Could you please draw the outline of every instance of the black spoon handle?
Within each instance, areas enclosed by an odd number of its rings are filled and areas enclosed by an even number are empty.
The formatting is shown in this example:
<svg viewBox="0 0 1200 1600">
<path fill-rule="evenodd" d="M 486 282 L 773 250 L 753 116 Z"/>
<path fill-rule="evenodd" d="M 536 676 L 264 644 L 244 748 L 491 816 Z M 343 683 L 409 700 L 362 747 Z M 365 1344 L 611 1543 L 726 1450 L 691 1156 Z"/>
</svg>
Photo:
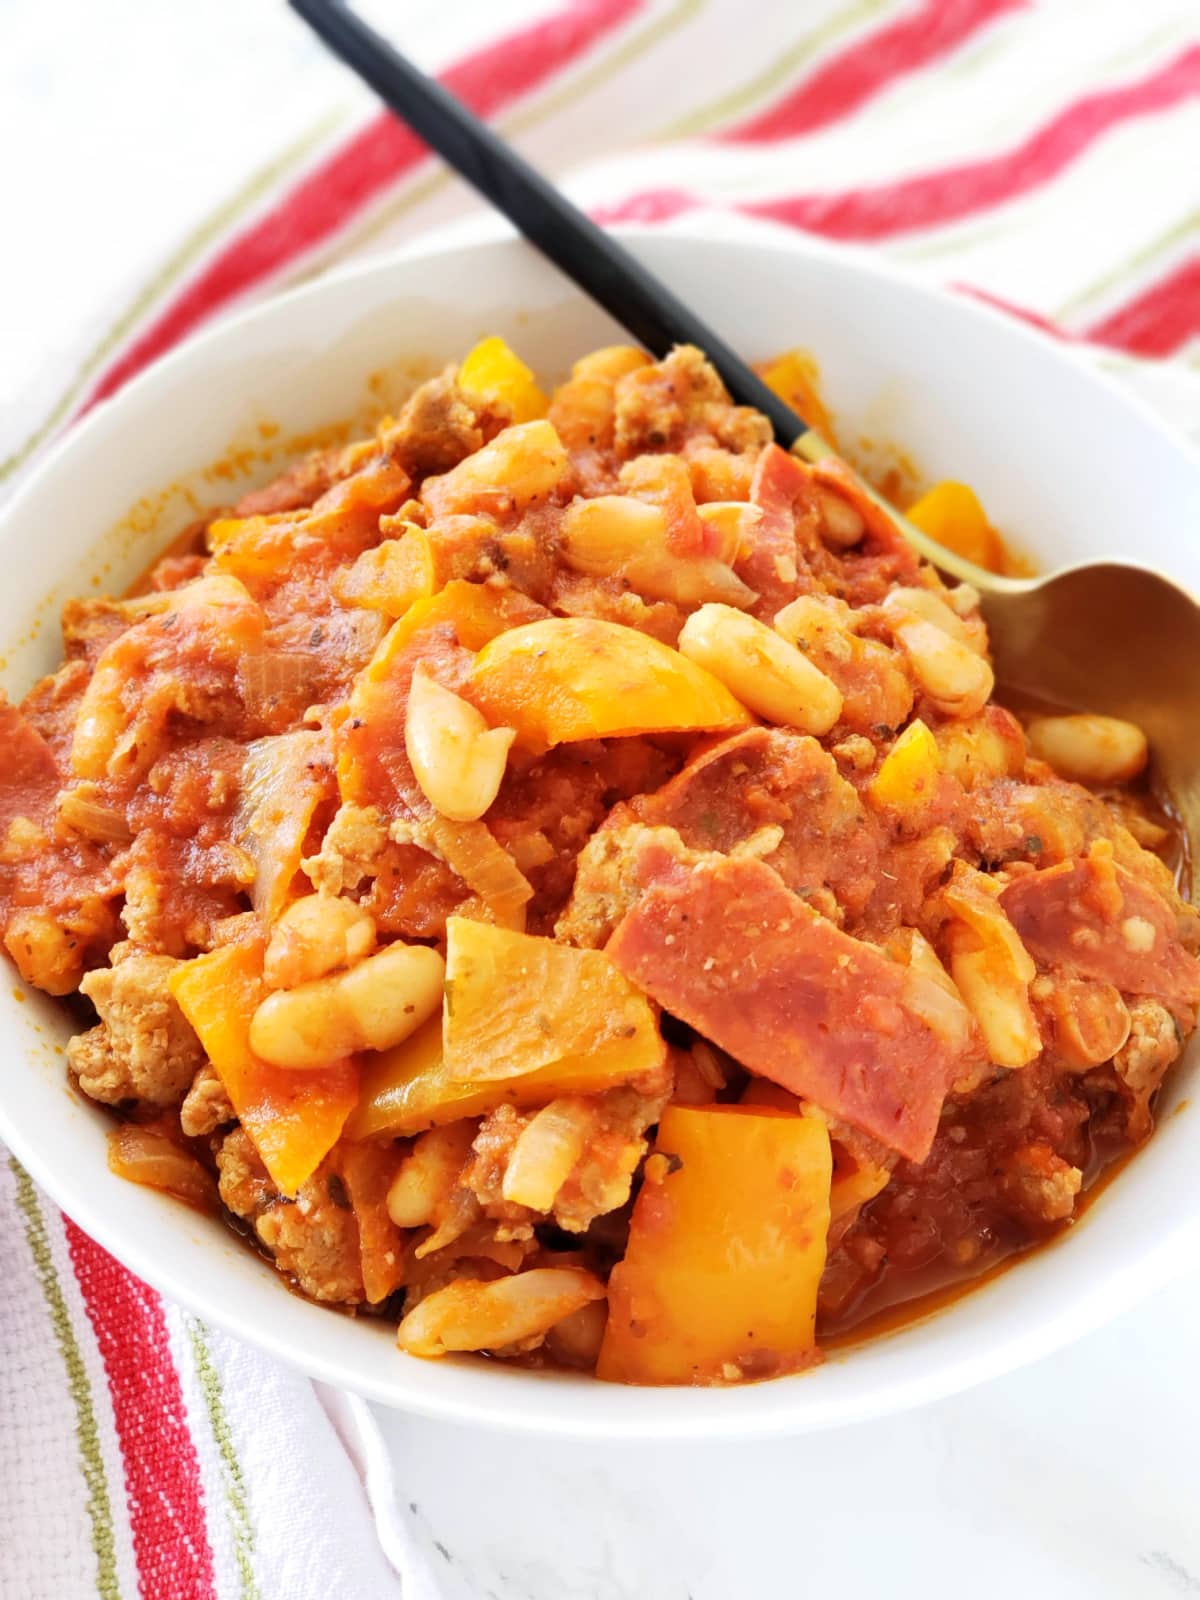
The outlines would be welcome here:
<svg viewBox="0 0 1200 1600">
<path fill-rule="evenodd" d="M 767 415 L 781 444 L 790 448 L 810 427 L 785 402 L 775 395 L 731 347 L 624 248 L 574 206 L 535 169 L 434 80 L 417 69 L 340 0 L 288 0 L 294 10 L 306 20 L 332 50 L 381 96 L 394 113 L 515 225 L 522 234 L 656 357 L 663 358 L 676 343 L 693 343 L 706 353 L 735 401 Z"/>
</svg>

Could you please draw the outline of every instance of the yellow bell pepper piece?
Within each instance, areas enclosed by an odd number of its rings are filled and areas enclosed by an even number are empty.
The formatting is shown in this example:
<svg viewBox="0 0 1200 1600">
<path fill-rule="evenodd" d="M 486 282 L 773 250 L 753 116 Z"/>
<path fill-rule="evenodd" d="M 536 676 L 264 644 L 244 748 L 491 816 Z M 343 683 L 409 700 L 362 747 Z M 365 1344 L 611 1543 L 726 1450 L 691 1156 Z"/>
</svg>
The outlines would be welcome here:
<svg viewBox="0 0 1200 1600">
<path fill-rule="evenodd" d="M 918 717 L 905 728 L 883 761 L 869 788 L 870 799 L 878 808 L 896 811 L 909 817 L 923 809 L 932 798 L 940 768 L 939 746 L 927 725 Z"/>
<path fill-rule="evenodd" d="M 626 626 L 591 618 L 550 618 L 511 629 L 484 646 L 478 656 L 467 693 L 494 726 L 515 727 L 519 744 L 536 749 L 572 741 L 657 732 L 734 731 L 752 721 L 744 707 L 714 675 L 657 639 Z"/>
<path fill-rule="evenodd" d="M 663 1114 L 635 1207 L 625 1257 L 614 1269 L 609 1284 L 610 1314 L 596 1372 L 601 1379 L 639 1384 L 691 1384 L 767 1376 L 804 1367 L 814 1352 L 817 1289 L 825 1263 L 830 1211 L 831 1153 L 827 1127 L 816 1118 L 735 1106 L 685 1107 L 672 1104 Z"/>
<path fill-rule="evenodd" d="M 660 1066 L 664 1049 L 653 1010 L 645 997 L 600 950 L 583 949 L 462 917 L 449 917 L 447 924 L 446 1004 L 443 1031 L 446 1065 L 454 1081 L 470 1083 L 519 1077 L 552 1065 L 587 1058 L 613 1081 L 624 1081 Z"/>
<path fill-rule="evenodd" d="M 478 343 L 461 363 L 458 374 L 458 386 L 473 401 L 496 410 L 508 412 L 514 424 L 545 418 L 548 408 L 548 401 L 531 370 L 499 336 L 491 336 Z"/>
<path fill-rule="evenodd" d="M 400 1137 L 413 1135 L 433 1126 L 487 1114 L 505 1103 L 524 1108 L 540 1107 L 561 1096 L 597 1094 L 630 1080 L 631 1073 L 640 1070 L 637 1056 L 604 1051 L 569 1057 L 515 1077 L 478 1082 L 457 1082 L 451 1077 L 443 1054 L 442 1018 L 436 1015 L 400 1045 L 365 1060 L 361 1099 L 346 1126 L 347 1136 L 360 1141 L 380 1136 Z M 654 1065 L 659 1067 L 666 1050 L 660 1045 L 660 1055 Z"/>
</svg>

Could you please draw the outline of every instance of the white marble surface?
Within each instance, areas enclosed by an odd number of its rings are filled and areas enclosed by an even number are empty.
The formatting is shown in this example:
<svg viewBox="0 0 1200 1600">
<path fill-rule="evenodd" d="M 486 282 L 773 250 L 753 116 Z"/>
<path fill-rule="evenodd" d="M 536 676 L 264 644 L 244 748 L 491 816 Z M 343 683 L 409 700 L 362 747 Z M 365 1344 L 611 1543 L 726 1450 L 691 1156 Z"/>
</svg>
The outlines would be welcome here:
<svg viewBox="0 0 1200 1600">
<path fill-rule="evenodd" d="M 793 1600 L 813 1596 L 938 1600 L 1161 1600 L 1200 1593 L 1200 1269 L 1078 1344 L 1030 1368 L 915 1413 L 802 1439 L 729 1444 L 577 1444 L 501 1436 L 376 1410 L 392 1452 L 404 1515 L 427 1550 L 446 1600 Z"/>
</svg>

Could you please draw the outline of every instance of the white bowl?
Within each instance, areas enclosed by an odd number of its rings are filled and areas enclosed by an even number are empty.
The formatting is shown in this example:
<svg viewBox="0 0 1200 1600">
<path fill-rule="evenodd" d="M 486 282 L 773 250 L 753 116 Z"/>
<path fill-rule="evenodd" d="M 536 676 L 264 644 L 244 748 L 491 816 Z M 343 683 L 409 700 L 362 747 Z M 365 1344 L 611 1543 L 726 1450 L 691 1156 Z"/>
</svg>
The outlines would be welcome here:
<svg viewBox="0 0 1200 1600">
<path fill-rule="evenodd" d="M 387 1325 L 333 1314 L 296 1297 L 220 1223 L 110 1175 L 105 1161 L 106 1114 L 69 1088 L 62 1053 L 70 1027 L 54 1001 L 15 990 L 15 974 L 0 994 L 0 1136 L 76 1222 L 166 1295 L 309 1373 L 386 1403 L 448 1418 L 577 1436 L 692 1436 L 797 1433 L 877 1416 L 948 1394 L 1043 1354 L 1127 1307 L 1189 1257 L 1200 1235 L 1200 1119 L 1182 1111 L 1200 1058 L 1195 1048 L 1167 1086 L 1159 1133 L 1066 1237 L 938 1315 L 847 1351 L 804 1376 L 730 1389 L 634 1389 L 469 1360 L 428 1363 L 398 1354 Z M 206 463 L 257 458 L 268 421 L 286 438 L 364 411 L 370 374 L 454 359 L 484 332 L 504 333 L 544 376 L 561 376 L 573 358 L 619 331 L 518 240 L 503 240 L 389 258 L 307 287 L 215 328 L 155 367 L 70 434 L 10 505 L 0 525 L 0 645 L 4 686 L 16 697 L 59 660 L 56 608 L 70 595 L 123 587 L 200 505 L 234 497 L 225 469 L 205 475 Z M 626 231 L 634 250 L 751 359 L 800 345 L 816 354 L 844 436 L 900 440 L 929 478 L 953 475 L 975 484 L 993 515 L 1048 564 L 1102 553 L 1135 556 L 1200 589 L 1200 462 L 1149 413 L 1047 340 L 976 304 L 926 290 L 852 256 L 799 240 L 746 241 Z"/>
</svg>

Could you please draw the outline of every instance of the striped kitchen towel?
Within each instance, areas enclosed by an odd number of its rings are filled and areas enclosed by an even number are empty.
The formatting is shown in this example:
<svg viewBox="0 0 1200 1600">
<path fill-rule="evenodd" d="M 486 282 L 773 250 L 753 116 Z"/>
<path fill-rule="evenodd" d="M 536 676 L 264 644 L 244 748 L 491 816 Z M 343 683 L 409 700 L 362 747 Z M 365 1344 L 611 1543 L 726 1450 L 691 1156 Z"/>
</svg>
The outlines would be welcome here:
<svg viewBox="0 0 1200 1600">
<path fill-rule="evenodd" d="M 804 0 L 469 0 L 380 4 L 371 13 L 600 217 L 671 224 L 700 207 L 734 227 L 793 227 L 882 254 L 903 268 L 993 302 L 1116 371 L 1197 437 L 1200 433 L 1200 12 L 1186 0 Z M 9 149 L 32 127 L 36 153 L 15 176 L 17 211 L 95 163 L 68 206 L 46 206 L 1 267 L 0 494 L 10 491 L 65 426 L 207 320 L 341 262 L 471 215 L 475 202 L 279 8 L 212 0 L 204 7 L 146 7 L 138 0 L 80 9 L 67 47 L 37 0 L 9 0 L 16 20 L 0 70 L 0 134 Z M 366 1414 L 167 1305 L 65 1219 L 15 1163 L 0 1155 L 0 1594 L 26 1599 L 291 1600 L 364 1593 L 426 1600 L 437 1592 L 391 1494 Z M 138 37 L 141 49 L 122 64 L 105 53 L 109 39 Z M 89 270 L 59 274 L 65 253 L 83 249 Z"/>
</svg>

